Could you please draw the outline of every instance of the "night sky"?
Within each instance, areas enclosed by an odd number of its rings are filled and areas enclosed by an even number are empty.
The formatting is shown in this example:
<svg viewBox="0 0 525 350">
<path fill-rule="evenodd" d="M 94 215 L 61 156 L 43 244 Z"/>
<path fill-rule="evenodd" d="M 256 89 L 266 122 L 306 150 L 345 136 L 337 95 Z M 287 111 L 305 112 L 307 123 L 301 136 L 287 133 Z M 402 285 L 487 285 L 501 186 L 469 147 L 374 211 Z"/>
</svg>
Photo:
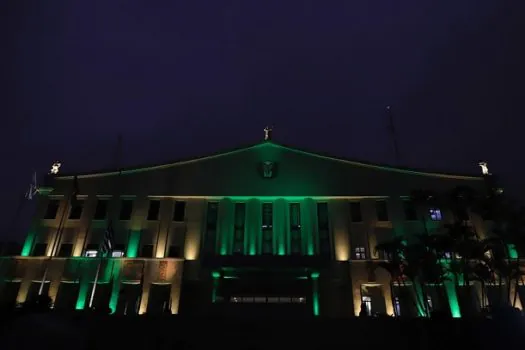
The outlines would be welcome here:
<svg viewBox="0 0 525 350">
<path fill-rule="evenodd" d="M 241 146 L 262 140 L 265 124 L 275 125 L 274 140 L 290 145 L 353 159 L 384 163 L 394 163 L 385 106 L 393 107 L 402 165 L 416 168 L 478 174 L 477 161 L 487 159 L 491 172 L 500 174 L 508 192 L 524 198 L 523 173 L 523 112 L 525 69 L 525 1 L 488 0 L 260 1 L 107 1 L 2 1 L 0 12 L 2 80 L 4 101 L 0 105 L 2 120 L 1 136 L 3 198 L 0 220 L 7 222 L 13 217 L 17 201 L 29 183 L 34 169 L 43 175 L 55 159 L 63 162 L 63 171 L 87 171 L 112 166 L 118 133 L 123 135 L 123 165 L 160 163 Z"/>
</svg>

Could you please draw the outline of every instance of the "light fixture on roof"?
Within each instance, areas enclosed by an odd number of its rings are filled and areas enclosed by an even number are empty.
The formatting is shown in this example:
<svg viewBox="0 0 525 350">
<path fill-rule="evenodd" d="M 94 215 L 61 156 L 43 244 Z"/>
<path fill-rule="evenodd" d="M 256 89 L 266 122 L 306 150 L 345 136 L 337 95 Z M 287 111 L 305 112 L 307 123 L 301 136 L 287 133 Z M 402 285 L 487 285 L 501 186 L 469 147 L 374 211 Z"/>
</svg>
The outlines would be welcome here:
<svg viewBox="0 0 525 350">
<path fill-rule="evenodd" d="M 59 170 L 61 166 L 61 163 L 59 162 L 54 162 L 52 165 L 52 166 L 50 170 L 50 174 L 51 174 L 55 175 L 59 173 Z"/>
<path fill-rule="evenodd" d="M 488 166 L 487 162 L 479 162 L 478 164 L 481 168 L 483 176 L 484 175 L 490 175 L 488 168 Z"/>
</svg>

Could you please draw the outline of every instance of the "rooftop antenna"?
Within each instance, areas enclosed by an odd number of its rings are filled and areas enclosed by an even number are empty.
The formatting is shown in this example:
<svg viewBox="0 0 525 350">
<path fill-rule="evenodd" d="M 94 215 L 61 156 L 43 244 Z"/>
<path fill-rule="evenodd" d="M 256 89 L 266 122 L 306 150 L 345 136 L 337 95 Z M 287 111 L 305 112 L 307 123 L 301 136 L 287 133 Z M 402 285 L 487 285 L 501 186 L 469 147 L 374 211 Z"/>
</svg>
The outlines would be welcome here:
<svg viewBox="0 0 525 350">
<path fill-rule="evenodd" d="M 391 134 L 393 145 L 394 157 L 394 161 L 395 165 L 399 165 L 399 153 L 397 139 L 392 112 L 392 109 L 390 105 L 386 107 L 386 111 L 389 119 L 389 127 L 388 127 Z"/>
</svg>

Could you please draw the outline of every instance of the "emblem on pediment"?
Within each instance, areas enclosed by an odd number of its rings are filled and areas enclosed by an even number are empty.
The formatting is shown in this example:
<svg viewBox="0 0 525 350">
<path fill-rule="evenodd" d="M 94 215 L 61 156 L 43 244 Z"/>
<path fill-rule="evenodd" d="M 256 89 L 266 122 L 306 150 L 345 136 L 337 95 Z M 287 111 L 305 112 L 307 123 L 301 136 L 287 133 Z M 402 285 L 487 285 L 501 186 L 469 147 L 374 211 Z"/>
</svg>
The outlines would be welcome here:
<svg viewBox="0 0 525 350">
<path fill-rule="evenodd" d="M 263 178 L 269 178 L 267 179 L 273 178 L 276 176 L 277 172 L 277 165 L 275 162 L 271 161 L 265 161 L 260 164 L 260 173 Z"/>
</svg>

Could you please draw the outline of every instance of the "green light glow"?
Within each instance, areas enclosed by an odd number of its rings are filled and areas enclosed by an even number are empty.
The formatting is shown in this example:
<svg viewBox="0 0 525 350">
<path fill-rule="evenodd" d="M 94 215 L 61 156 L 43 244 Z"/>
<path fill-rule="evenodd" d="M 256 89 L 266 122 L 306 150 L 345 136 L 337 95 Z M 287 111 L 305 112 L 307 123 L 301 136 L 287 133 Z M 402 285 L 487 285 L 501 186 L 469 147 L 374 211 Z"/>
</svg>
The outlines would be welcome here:
<svg viewBox="0 0 525 350">
<path fill-rule="evenodd" d="M 311 274 L 312 280 L 312 298 L 313 312 L 314 316 L 319 316 L 319 297 L 318 284 L 319 272 L 314 272 Z"/>
<path fill-rule="evenodd" d="M 220 273 L 216 271 L 213 271 L 212 274 L 213 281 L 212 282 L 212 303 L 215 303 L 216 301 L 217 295 L 217 291 L 219 284 Z"/>
<path fill-rule="evenodd" d="M 445 285 L 446 293 L 448 297 L 450 310 L 453 318 L 459 318 L 461 317 L 461 313 L 457 297 L 455 286 L 453 281 L 445 281 Z"/>
<path fill-rule="evenodd" d="M 88 277 L 83 275 L 86 273 L 83 267 L 85 260 L 86 259 L 82 259 L 79 264 L 80 276 L 79 288 L 79 292 L 75 309 L 78 310 L 83 310 L 85 307 L 86 301 L 90 288 L 90 282 Z"/>
<path fill-rule="evenodd" d="M 117 307 L 120 290 L 120 277 L 121 265 L 122 261 L 119 259 L 113 259 L 114 263 L 112 264 L 113 268 L 111 272 L 112 272 L 113 280 L 113 288 L 111 292 L 110 300 L 109 305 L 112 311 L 112 313 L 115 313 Z"/>
<path fill-rule="evenodd" d="M 27 257 L 28 256 L 31 254 L 31 251 L 36 234 L 36 231 L 30 231 L 27 235 L 26 239 L 23 246 L 21 253 L 21 256 Z"/>
<path fill-rule="evenodd" d="M 128 244 L 127 252 L 126 256 L 129 258 L 136 258 L 138 255 L 138 251 L 140 243 L 141 231 L 139 230 L 134 230 L 136 231 L 131 231 Z"/>
<path fill-rule="evenodd" d="M 508 244 L 508 248 L 509 256 L 511 259 L 517 259 L 518 257 L 518 251 L 516 249 L 514 244 Z"/>
</svg>

